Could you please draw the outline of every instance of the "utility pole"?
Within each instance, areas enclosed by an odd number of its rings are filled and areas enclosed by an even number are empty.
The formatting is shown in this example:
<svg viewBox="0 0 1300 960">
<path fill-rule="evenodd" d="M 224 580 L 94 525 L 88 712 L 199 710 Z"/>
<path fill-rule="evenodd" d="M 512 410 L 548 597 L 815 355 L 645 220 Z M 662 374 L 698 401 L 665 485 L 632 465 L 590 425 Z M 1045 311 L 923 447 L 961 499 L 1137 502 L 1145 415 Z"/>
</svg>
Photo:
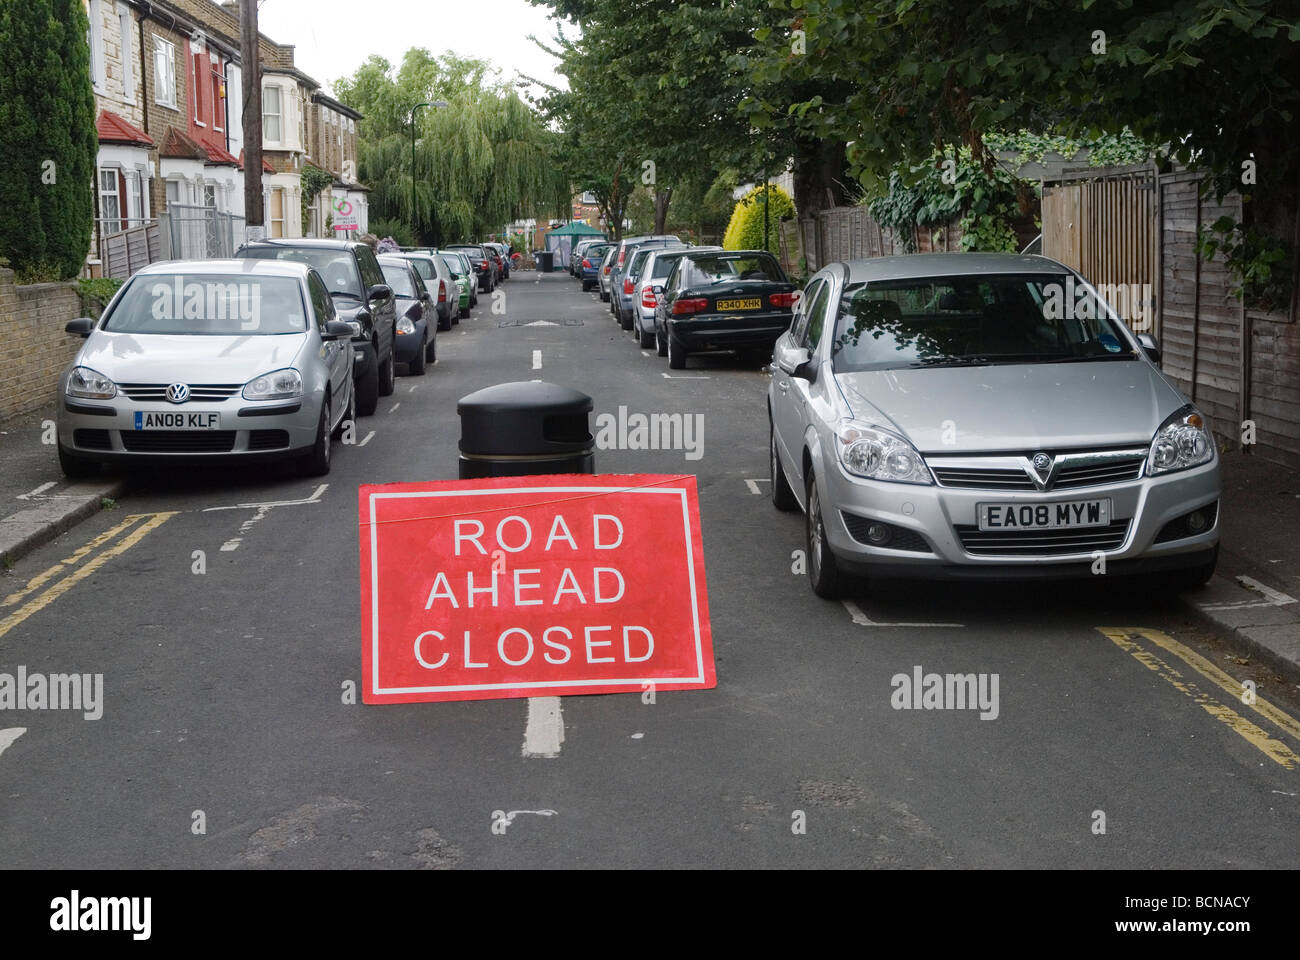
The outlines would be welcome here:
<svg viewBox="0 0 1300 960">
<path fill-rule="evenodd" d="M 244 150 L 244 180 L 246 235 L 248 240 L 263 239 L 265 235 L 262 175 L 262 117 L 261 72 L 259 54 L 256 0 L 240 0 L 240 42 L 242 66 L 243 126 Z"/>
</svg>

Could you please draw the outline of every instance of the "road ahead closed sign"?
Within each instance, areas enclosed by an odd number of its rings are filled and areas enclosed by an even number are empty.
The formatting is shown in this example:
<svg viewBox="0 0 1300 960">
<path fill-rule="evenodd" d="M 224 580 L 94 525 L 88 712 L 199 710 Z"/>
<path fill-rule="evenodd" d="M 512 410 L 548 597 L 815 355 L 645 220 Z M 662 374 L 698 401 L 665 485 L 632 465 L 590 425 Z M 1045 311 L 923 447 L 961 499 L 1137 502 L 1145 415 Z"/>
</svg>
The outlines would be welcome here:
<svg viewBox="0 0 1300 960">
<path fill-rule="evenodd" d="M 362 486 L 359 490 L 364 703 L 382 703 L 711 688 L 716 686 L 695 479 L 691 476 L 568 475 Z"/>
</svg>

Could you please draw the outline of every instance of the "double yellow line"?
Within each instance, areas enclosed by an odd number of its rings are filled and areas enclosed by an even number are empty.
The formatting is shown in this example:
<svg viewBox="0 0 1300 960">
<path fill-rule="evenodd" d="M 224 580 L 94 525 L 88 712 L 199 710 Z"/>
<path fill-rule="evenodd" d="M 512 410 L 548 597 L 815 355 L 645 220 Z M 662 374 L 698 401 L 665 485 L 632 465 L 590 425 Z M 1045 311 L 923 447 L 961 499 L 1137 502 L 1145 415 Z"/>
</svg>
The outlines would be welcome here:
<svg viewBox="0 0 1300 960">
<path fill-rule="evenodd" d="M 179 511 L 130 515 L 74 552 L 68 557 L 29 580 L 25 586 L 0 600 L 0 612 L 15 607 L 0 620 L 0 638 L 34 614 L 43 609 L 78 583 L 92 575 L 109 561 L 127 551 Z M 120 535 L 117 542 L 96 553 Z"/>
<path fill-rule="evenodd" d="M 1247 702 L 1245 685 L 1199 654 L 1160 631 L 1147 628 L 1123 628 L 1097 627 L 1098 631 L 1177 689 L 1190 697 L 1205 710 L 1271 759 L 1288 770 L 1300 767 L 1300 757 L 1285 740 L 1280 739 L 1198 686 L 1194 680 L 1159 654 L 1138 642 L 1141 638 L 1175 657 L 1181 664 L 1229 694 L 1229 699 L 1248 707 L 1260 717 L 1300 744 L 1300 722 L 1256 693 L 1252 702 Z"/>
</svg>

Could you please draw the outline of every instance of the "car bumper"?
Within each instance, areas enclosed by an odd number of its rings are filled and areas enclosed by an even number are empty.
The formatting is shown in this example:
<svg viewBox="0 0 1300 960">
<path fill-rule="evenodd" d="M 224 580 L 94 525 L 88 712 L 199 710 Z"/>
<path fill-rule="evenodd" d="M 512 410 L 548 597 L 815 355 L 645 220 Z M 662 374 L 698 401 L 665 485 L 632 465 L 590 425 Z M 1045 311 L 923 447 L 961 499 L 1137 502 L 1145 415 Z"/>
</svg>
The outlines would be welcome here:
<svg viewBox="0 0 1300 960">
<path fill-rule="evenodd" d="M 162 402 L 137 402 L 118 397 L 111 401 L 60 400 L 57 415 L 58 442 L 65 451 L 90 459 L 108 462 L 194 458 L 274 459 L 305 453 L 314 445 L 320 414 L 320 398 L 308 397 L 290 401 L 250 402 L 236 396 L 220 402 L 188 402 L 181 407 Z M 150 412 L 196 414 L 219 413 L 219 429 L 210 430 L 137 430 L 135 414 Z"/>
<path fill-rule="evenodd" d="M 993 579 L 1052 578 L 1174 570 L 1202 565 L 1211 559 L 1220 537 L 1221 478 L 1217 459 L 1212 464 L 1168 475 L 1098 486 L 1055 491 L 1011 492 L 982 489 L 962 489 L 864 480 L 849 476 L 838 463 L 821 469 L 823 517 L 828 542 L 835 555 L 852 571 L 943 579 Z M 1107 498 L 1111 502 L 1110 523 L 1107 527 L 1075 528 L 1068 532 L 1080 536 L 1078 544 L 1063 543 L 1037 546 L 1051 531 L 999 531 L 998 547 L 979 537 L 978 504 L 985 503 L 1035 505 Z M 865 542 L 865 526 L 873 520 L 891 525 L 893 546 L 873 546 Z M 1214 518 L 1204 531 L 1190 536 L 1172 523 L 1195 511 Z"/>
<path fill-rule="evenodd" d="M 415 325 L 414 332 L 407 334 L 398 333 L 394 341 L 394 360 L 398 363 L 409 363 L 417 357 L 423 345 L 426 328 L 423 321 Z"/>
<path fill-rule="evenodd" d="M 791 314 L 786 313 L 777 315 L 768 314 L 759 316 L 719 316 L 703 319 L 675 318 L 668 321 L 670 335 L 675 338 L 688 350 L 694 352 L 743 349 L 772 348 L 776 341 L 790 326 Z"/>
</svg>

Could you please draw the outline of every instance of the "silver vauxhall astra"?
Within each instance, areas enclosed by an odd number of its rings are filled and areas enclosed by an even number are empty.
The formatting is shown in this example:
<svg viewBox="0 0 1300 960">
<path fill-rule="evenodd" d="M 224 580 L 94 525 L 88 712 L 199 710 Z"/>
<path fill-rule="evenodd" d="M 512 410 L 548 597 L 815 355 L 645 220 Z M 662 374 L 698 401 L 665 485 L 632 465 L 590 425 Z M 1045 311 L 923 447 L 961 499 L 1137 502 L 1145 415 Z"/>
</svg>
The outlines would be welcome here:
<svg viewBox="0 0 1300 960">
<path fill-rule="evenodd" d="M 87 340 L 59 380 L 57 419 L 58 455 L 68 476 L 83 476 L 97 471 L 100 463 L 183 458 L 255 460 L 293 458 L 310 474 L 329 472 L 332 438 L 354 414 L 352 326 L 338 319 L 323 281 L 313 268 L 297 262 L 257 260 L 164 261 L 137 272 L 119 290 L 98 321 L 86 318 L 69 322 L 66 330 Z"/>
<path fill-rule="evenodd" d="M 1160 573 L 1178 587 L 1202 585 L 1214 572 L 1219 540 L 1220 462 L 1208 421 L 1159 370 L 1159 345 L 1148 334 L 1135 335 L 1089 283 L 1068 268 L 1045 257 L 1008 254 L 926 254 L 830 264 L 808 281 L 789 329 L 776 343 L 769 394 L 771 496 L 778 509 L 804 509 L 810 583 L 818 596 L 835 597 L 863 575 L 988 579 Z"/>
</svg>

